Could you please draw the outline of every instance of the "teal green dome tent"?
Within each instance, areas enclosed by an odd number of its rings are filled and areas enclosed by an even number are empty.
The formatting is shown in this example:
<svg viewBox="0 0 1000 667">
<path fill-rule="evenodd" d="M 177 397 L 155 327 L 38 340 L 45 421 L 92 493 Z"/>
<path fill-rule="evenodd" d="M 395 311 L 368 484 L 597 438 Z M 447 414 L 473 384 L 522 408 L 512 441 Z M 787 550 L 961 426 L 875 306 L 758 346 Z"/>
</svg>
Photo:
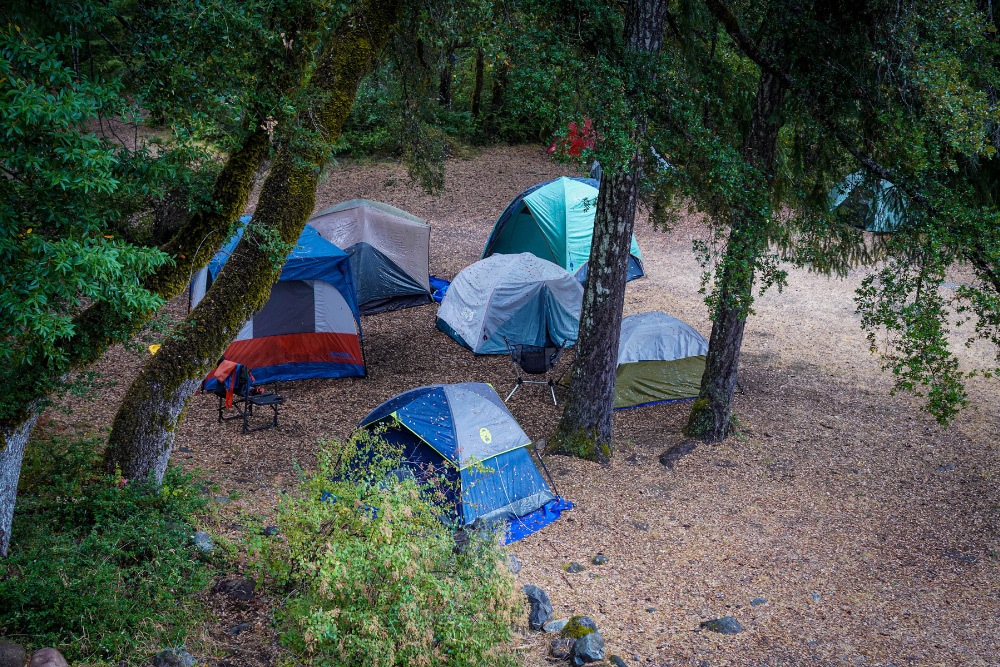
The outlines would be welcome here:
<svg viewBox="0 0 1000 667">
<path fill-rule="evenodd" d="M 483 383 L 459 383 L 421 387 L 400 394 L 380 405 L 360 422 L 359 428 L 378 432 L 380 438 L 401 448 L 404 465 L 421 483 L 436 477 L 444 477 L 447 500 L 459 525 L 507 523 L 506 543 L 515 541 L 544 527 L 573 505 L 554 494 L 533 461 L 528 450 L 529 439 L 491 386 Z"/>
<path fill-rule="evenodd" d="M 599 182 L 588 178 L 562 177 L 530 187 L 516 197 L 498 218 L 484 249 L 483 258 L 496 254 L 513 254 L 528 252 L 563 267 L 581 281 L 585 281 L 592 241 Z M 641 253 L 634 235 L 631 241 L 627 280 L 644 276 Z"/>
<path fill-rule="evenodd" d="M 846 219 L 849 224 L 869 232 L 880 233 L 890 233 L 895 231 L 903 224 L 907 210 L 906 198 L 897 186 L 885 179 L 873 179 L 862 170 L 851 174 L 830 192 L 830 209 Z"/>
</svg>

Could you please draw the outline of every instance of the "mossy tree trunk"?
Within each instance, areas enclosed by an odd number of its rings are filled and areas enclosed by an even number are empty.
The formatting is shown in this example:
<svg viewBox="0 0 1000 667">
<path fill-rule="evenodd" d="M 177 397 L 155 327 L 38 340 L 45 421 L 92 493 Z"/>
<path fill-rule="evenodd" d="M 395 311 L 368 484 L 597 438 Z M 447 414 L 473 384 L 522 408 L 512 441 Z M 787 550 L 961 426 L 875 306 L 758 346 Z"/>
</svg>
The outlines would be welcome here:
<svg viewBox="0 0 1000 667">
<path fill-rule="evenodd" d="M 612 422 L 617 356 L 629 256 L 643 167 L 642 151 L 647 122 L 645 110 L 637 108 L 635 122 L 636 131 L 632 138 L 635 149 L 630 158 L 617 165 L 609 163 L 601 183 L 595 216 L 594 230 L 586 280 L 576 359 L 571 376 L 568 398 L 557 430 L 550 442 L 549 451 L 573 455 L 596 461 L 607 462 L 612 454 Z M 667 5 L 664 0 L 635 0 L 629 4 L 626 19 L 626 59 L 632 54 L 656 55 L 659 51 L 663 37 Z M 653 72 L 641 70 L 639 76 L 651 77 Z"/>
<path fill-rule="evenodd" d="M 733 399 L 746 320 L 750 311 L 755 265 L 766 244 L 765 230 L 760 227 L 766 223 L 766 216 L 744 210 L 735 219 L 730 230 L 713 319 L 713 325 L 699 397 L 695 400 L 685 431 L 686 435 L 703 439 L 707 442 L 717 442 L 727 437 L 731 427 Z M 763 70 L 760 77 L 749 129 L 742 148 L 743 159 L 760 173 L 766 188 L 772 182 L 780 121 L 778 117 L 787 88 L 784 80 L 771 71 Z"/>
<path fill-rule="evenodd" d="M 484 73 L 484 52 L 482 48 L 478 48 L 476 53 L 474 86 L 471 103 L 471 112 L 473 117 L 477 119 L 480 114 Z"/>
<path fill-rule="evenodd" d="M 173 444 L 175 428 L 186 405 L 204 377 L 247 320 L 266 303 L 284 260 L 284 253 L 275 253 L 267 240 L 276 236 L 285 244 L 295 243 L 315 205 L 315 190 L 328 153 L 327 147 L 339 136 L 354 101 L 361 78 L 370 71 L 396 23 L 402 0 L 383 2 L 368 0 L 359 4 L 330 37 L 309 83 L 309 94 L 315 103 L 299 122 L 304 128 L 318 131 L 322 139 L 299 148 L 299 142 L 288 142 L 276 157 L 263 187 L 254 217 L 212 288 L 133 381 L 114 421 L 105 457 L 106 470 L 120 469 L 127 479 L 153 478 L 157 484 L 162 480 Z"/>
</svg>

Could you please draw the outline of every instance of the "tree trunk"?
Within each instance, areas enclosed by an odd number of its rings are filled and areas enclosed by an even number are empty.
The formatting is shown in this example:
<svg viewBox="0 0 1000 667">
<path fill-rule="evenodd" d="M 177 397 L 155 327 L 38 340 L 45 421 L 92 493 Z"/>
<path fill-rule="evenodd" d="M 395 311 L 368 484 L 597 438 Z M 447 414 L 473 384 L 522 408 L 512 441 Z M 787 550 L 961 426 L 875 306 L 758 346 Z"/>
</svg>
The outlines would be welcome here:
<svg viewBox="0 0 1000 667">
<path fill-rule="evenodd" d="M 104 464 L 109 471 L 119 467 L 126 478 L 162 480 L 172 448 L 175 430 L 181 414 L 205 374 L 210 370 L 246 321 L 266 303 L 285 257 L 275 257 L 269 251 L 265 231 L 276 234 L 286 245 L 295 243 L 315 205 L 315 189 L 328 152 L 316 143 L 301 150 L 289 144 L 279 153 L 264 184 L 256 214 L 216 281 L 203 299 L 135 378 L 114 420 Z M 347 18 L 329 40 L 309 84 L 316 105 L 299 122 L 319 130 L 325 145 L 337 140 L 352 106 L 362 77 L 370 71 L 396 23 L 402 1 L 381 2 L 366 0 Z"/>
<path fill-rule="evenodd" d="M 474 87 L 471 105 L 471 113 L 474 118 L 478 118 L 480 113 L 482 92 L 484 73 L 484 52 L 480 47 L 476 52 L 475 74 Z"/>
<path fill-rule="evenodd" d="M 572 371 L 568 397 L 561 420 L 548 451 L 573 455 L 595 461 L 608 462 L 612 453 L 612 421 L 618 346 L 630 248 L 643 166 L 642 149 L 647 123 L 645 109 L 637 108 L 635 114 L 634 154 L 623 164 L 609 164 L 600 186 L 577 347 L 577 359 Z M 630 54 L 640 53 L 655 54 L 659 51 L 664 31 L 667 4 L 665 0 L 634 0 L 628 7 L 626 19 L 626 62 Z"/>
<path fill-rule="evenodd" d="M 732 405 L 746 320 L 750 310 L 755 264 L 766 243 L 761 225 L 766 219 L 745 210 L 733 222 L 728 241 L 709 346 L 699 397 L 694 403 L 685 432 L 689 436 L 702 438 L 707 442 L 717 442 L 727 437 L 731 428 Z M 741 152 L 747 163 L 759 171 L 768 190 L 772 182 L 779 124 L 778 116 L 787 88 L 784 80 L 766 69 L 761 74 L 749 130 Z"/>
<path fill-rule="evenodd" d="M 439 77 L 439 101 L 441 106 L 450 110 L 452 107 L 452 85 L 454 64 L 456 59 L 456 55 L 453 48 L 449 47 L 445 52 L 444 65 Z"/>
<path fill-rule="evenodd" d="M 33 405 L 29 409 L 25 419 L 12 427 L 0 427 L 0 472 L 0 557 L 6 557 L 10 541 L 19 475 L 26 444 L 40 411 L 38 407 Z"/>
</svg>

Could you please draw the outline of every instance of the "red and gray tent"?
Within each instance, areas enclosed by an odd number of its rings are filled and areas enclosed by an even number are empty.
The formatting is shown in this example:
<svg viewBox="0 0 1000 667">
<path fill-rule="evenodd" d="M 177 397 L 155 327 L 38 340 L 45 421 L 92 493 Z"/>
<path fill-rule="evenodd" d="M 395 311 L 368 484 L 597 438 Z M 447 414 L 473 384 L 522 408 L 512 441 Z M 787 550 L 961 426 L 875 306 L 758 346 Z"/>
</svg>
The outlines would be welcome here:
<svg viewBox="0 0 1000 667">
<path fill-rule="evenodd" d="M 315 378 L 363 377 L 366 372 L 361 343 L 361 326 L 348 255 L 307 225 L 288 258 L 265 306 L 248 321 L 224 353 L 224 358 L 248 367 L 257 383 Z M 206 267 L 197 273 L 190 287 L 190 304 L 192 308 L 201 300 L 235 249 L 243 231 L 241 227 L 237 233 Z"/>
<path fill-rule="evenodd" d="M 426 304 L 432 302 L 428 273 L 430 226 L 423 220 L 407 212 L 383 203 L 362 199 L 354 199 L 327 208 L 313 215 L 309 222 L 324 238 L 341 248 L 349 255 L 354 284 L 361 313 L 368 314 Z"/>
</svg>

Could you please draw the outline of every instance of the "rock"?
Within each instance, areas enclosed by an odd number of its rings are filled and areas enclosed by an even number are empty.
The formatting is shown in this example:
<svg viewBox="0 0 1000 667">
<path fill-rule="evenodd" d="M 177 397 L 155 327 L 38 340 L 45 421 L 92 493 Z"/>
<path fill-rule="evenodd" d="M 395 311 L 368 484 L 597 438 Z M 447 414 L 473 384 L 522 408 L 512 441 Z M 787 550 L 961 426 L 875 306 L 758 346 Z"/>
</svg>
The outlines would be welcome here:
<svg viewBox="0 0 1000 667">
<path fill-rule="evenodd" d="M 737 634 L 742 631 L 742 627 L 738 620 L 731 616 L 728 616 L 717 619 L 701 622 L 699 627 L 722 634 L 729 635 Z"/>
<path fill-rule="evenodd" d="M 577 667 L 590 663 L 603 660 L 605 656 L 605 642 L 599 632 L 593 631 L 576 640 L 573 646 L 572 659 L 572 663 Z"/>
<path fill-rule="evenodd" d="M 662 453 L 659 458 L 660 463 L 669 469 L 673 469 L 675 463 L 685 456 L 691 454 L 696 448 L 696 442 L 691 440 L 687 440 L 672 447 Z"/>
<path fill-rule="evenodd" d="M 204 554 L 211 554 L 214 550 L 214 545 L 211 536 L 207 533 L 203 531 L 198 531 L 192 535 L 191 539 L 195 547 Z"/>
<path fill-rule="evenodd" d="M 17 644 L 8 642 L 0 642 L 0 667 L 23 667 L 27 657 L 26 650 L 21 646 Z"/>
<path fill-rule="evenodd" d="M 190 448 L 186 447 L 181 447 L 177 450 L 181 453 L 193 453 L 194 450 Z"/>
<path fill-rule="evenodd" d="M 750 604 L 753 608 L 767 603 L 769 599 L 762 597 L 758 597 L 751 600 Z"/>
<path fill-rule="evenodd" d="M 821 598 L 821 596 L 818 592 L 814 591 L 812 592 L 811 593 L 811 598 L 813 602 L 820 602 Z"/>
<path fill-rule="evenodd" d="M 196 659 L 186 651 L 178 647 L 163 650 L 154 656 L 153 661 L 153 667 L 194 667 L 197 663 Z"/>
<path fill-rule="evenodd" d="M 43 648 L 33 652 L 27 667 L 69 667 L 65 658 L 59 651 L 54 648 Z"/>
<path fill-rule="evenodd" d="M 572 616 L 562 631 L 562 636 L 567 638 L 578 639 L 586 635 L 597 631 L 596 623 L 588 617 L 584 616 Z"/>
<path fill-rule="evenodd" d="M 578 573 L 584 571 L 586 568 L 578 563 L 572 561 L 570 564 L 564 567 L 565 571 L 569 573 Z"/>
<path fill-rule="evenodd" d="M 280 530 L 278 526 L 266 526 L 262 531 L 262 535 L 267 536 L 274 536 L 279 534 Z"/>
<path fill-rule="evenodd" d="M 253 598 L 255 587 L 255 582 L 241 577 L 233 577 L 220 581 L 215 587 L 213 591 L 224 594 L 234 599 L 244 601 L 248 601 Z"/>
<path fill-rule="evenodd" d="M 616 655 L 611 655 L 609 658 L 610 663 L 616 667 L 627 667 L 627 663 L 620 657 Z"/>
<path fill-rule="evenodd" d="M 214 496 L 214 500 L 219 503 L 222 504 L 227 504 L 230 502 L 230 498 L 226 496 L 220 496 L 216 495 L 218 496 Z"/>
<path fill-rule="evenodd" d="M 600 565 L 607 564 L 608 560 L 606 556 L 601 553 L 596 554 L 591 561 L 593 565 L 601 566 Z"/>
<path fill-rule="evenodd" d="M 565 638 L 553 640 L 550 646 L 550 655 L 554 658 L 561 660 L 567 660 L 571 657 L 575 641 L 576 640 Z"/>
<path fill-rule="evenodd" d="M 656 611 L 656 607 L 649 607 L 644 610 L 648 613 L 652 613 Z"/>
<path fill-rule="evenodd" d="M 511 573 L 516 575 L 521 571 L 522 567 L 522 563 L 518 557 L 513 554 L 509 554 L 508 559 L 508 566 Z"/>
<path fill-rule="evenodd" d="M 547 633 L 561 633 L 570 619 L 554 619 L 543 624 L 542 630 Z"/>
<path fill-rule="evenodd" d="M 251 626 L 250 622 L 242 622 L 228 629 L 228 633 L 233 636 L 237 636 L 243 632 L 249 630 Z"/>
<path fill-rule="evenodd" d="M 540 588 L 533 585 L 527 585 L 522 588 L 529 601 L 531 608 L 529 615 L 529 627 L 534 630 L 540 629 L 545 622 L 549 621 L 552 617 L 553 610 L 548 595 Z"/>
</svg>

